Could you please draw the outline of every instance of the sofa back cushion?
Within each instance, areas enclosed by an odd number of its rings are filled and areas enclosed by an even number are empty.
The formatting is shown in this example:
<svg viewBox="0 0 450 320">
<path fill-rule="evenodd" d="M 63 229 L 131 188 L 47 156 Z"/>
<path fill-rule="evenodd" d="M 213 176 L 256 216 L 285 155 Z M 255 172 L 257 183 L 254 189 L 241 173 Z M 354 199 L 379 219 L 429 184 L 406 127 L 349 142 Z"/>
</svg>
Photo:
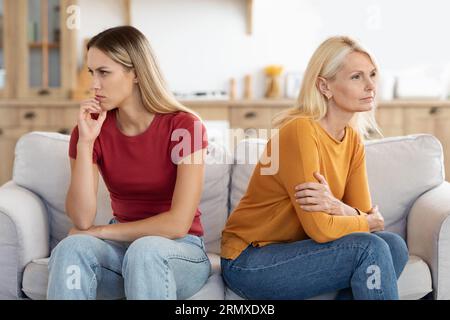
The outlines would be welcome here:
<svg viewBox="0 0 450 320">
<path fill-rule="evenodd" d="M 431 135 L 424 134 L 387 138 L 366 142 L 366 157 L 368 177 L 373 205 L 378 204 L 379 208 L 385 219 L 386 230 L 398 233 L 406 240 L 406 224 L 407 216 L 414 202 L 420 195 L 442 183 L 444 179 L 443 151 L 442 146 L 438 139 Z"/>
<path fill-rule="evenodd" d="M 427 134 L 415 135 L 380 139 L 366 142 L 366 158 L 369 184 L 373 205 L 378 204 L 379 208 L 385 219 L 385 229 L 397 233 L 406 239 L 406 221 L 408 213 L 413 203 L 420 195 L 443 182 L 444 178 L 443 153 L 441 143 L 434 137 Z M 244 194 L 253 171 L 255 164 L 251 163 L 243 164 L 243 159 L 254 159 L 248 155 L 256 153 L 258 158 L 264 150 L 266 140 L 257 139 L 242 140 L 238 145 L 234 156 L 235 162 L 232 169 L 232 177 L 230 195 L 230 209 L 234 209 Z"/>
<path fill-rule="evenodd" d="M 68 156 L 69 136 L 51 132 L 31 132 L 20 138 L 16 146 L 13 174 L 13 179 L 15 183 L 36 193 L 44 202 L 48 209 L 50 228 L 50 243 L 52 249 L 65 237 L 72 224 L 65 212 L 65 199 L 70 181 L 70 161 Z M 208 150 L 207 163 L 205 171 L 205 183 L 200 205 L 202 214 L 201 218 L 205 232 L 205 245 L 214 252 L 218 252 L 221 232 L 226 221 L 228 210 L 228 189 L 231 161 L 218 161 L 219 158 L 231 158 L 225 149 L 211 142 Z M 109 193 L 100 174 L 97 201 L 97 211 L 95 225 L 107 224 L 112 217 L 112 211 L 110 203 Z"/>
</svg>

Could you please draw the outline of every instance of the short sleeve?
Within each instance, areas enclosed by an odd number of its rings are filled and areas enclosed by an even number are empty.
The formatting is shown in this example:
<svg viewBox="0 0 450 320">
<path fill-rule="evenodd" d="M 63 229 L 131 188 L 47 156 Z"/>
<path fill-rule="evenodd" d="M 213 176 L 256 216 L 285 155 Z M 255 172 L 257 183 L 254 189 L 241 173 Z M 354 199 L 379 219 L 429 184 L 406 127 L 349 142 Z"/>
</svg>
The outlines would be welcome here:
<svg viewBox="0 0 450 320">
<path fill-rule="evenodd" d="M 201 120 L 192 114 L 184 112 L 179 112 L 174 118 L 174 124 L 170 139 L 170 150 L 173 163 L 179 163 L 180 160 L 191 154 L 208 147 L 208 140 L 206 128 Z"/>
<path fill-rule="evenodd" d="M 78 126 L 75 126 L 71 133 L 69 145 L 69 157 L 73 159 L 76 159 L 77 155 L 77 146 L 79 135 Z M 98 151 L 96 147 L 97 142 L 94 144 L 93 157 L 93 163 L 98 163 Z"/>
</svg>

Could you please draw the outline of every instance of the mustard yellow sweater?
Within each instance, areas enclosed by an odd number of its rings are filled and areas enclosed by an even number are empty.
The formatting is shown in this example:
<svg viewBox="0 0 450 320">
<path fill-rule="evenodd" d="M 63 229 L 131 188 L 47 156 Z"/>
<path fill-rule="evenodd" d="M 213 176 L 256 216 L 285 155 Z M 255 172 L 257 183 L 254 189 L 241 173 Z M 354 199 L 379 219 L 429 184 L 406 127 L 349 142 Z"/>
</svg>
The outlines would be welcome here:
<svg viewBox="0 0 450 320">
<path fill-rule="evenodd" d="M 279 131 L 279 170 L 273 175 L 262 175 L 260 170 L 271 166 L 261 159 L 256 165 L 245 194 L 230 216 L 222 233 L 221 256 L 230 259 L 235 259 L 250 244 L 256 247 L 276 243 L 293 242 L 310 238 L 320 243 L 332 241 L 354 232 L 369 232 L 369 227 L 365 216 L 372 206 L 369 190 L 366 170 L 364 145 L 359 136 L 350 126 L 346 126 L 344 138 L 339 142 L 315 121 L 307 118 L 297 118 L 284 125 Z M 320 172 L 326 179 L 334 196 L 350 206 L 360 211 L 360 215 L 350 216 L 336 216 L 321 212 L 308 212 L 301 209 L 295 198 L 295 186 L 305 182 L 318 182 L 313 175 L 314 170 Z M 276 136 L 269 140 L 266 147 L 270 152 Z"/>
</svg>

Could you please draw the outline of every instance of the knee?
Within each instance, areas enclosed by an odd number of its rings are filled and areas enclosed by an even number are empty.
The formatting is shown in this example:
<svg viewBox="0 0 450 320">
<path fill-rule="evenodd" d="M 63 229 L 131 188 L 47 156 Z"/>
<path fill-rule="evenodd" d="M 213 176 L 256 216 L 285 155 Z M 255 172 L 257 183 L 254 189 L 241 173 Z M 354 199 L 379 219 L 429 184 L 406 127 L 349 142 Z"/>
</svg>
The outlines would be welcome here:
<svg viewBox="0 0 450 320">
<path fill-rule="evenodd" d="M 381 238 L 372 233 L 356 233 L 352 235 L 354 237 L 353 241 L 358 244 L 364 249 L 373 253 L 384 258 L 386 255 L 390 255 L 390 250 L 388 244 Z"/>
<path fill-rule="evenodd" d="M 124 259 L 123 267 L 125 268 L 130 264 L 134 265 L 147 264 L 149 263 L 153 264 L 157 262 L 163 262 L 167 260 L 167 247 L 170 241 L 169 239 L 163 237 L 155 236 L 148 236 L 137 239 L 133 242 L 128 248 L 125 254 Z"/>
<path fill-rule="evenodd" d="M 94 247 L 95 243 L 98 239 L 92 236 L 88 235 L 76 234 L 78 235 L 72 235 L 65 238 L 58 243 L 56 247 L 52 250 L 49 262 L 49 266 L 56 260 L 60 261 L 68 259 L 72 257 L 81 256 L 85 255 L 87 251 Z"/>
<path fill-rule="evenodd" d="M 406 244 L 403 238 L 399 235 L 395 233 L 391 232 L 384 231 L 376 234 L 381 237 L 388 245 L 390 249 L 393 259 L 398 260 L 401 264 L 405 265 L 409 258 L 409 252 Z"/>
</svg>

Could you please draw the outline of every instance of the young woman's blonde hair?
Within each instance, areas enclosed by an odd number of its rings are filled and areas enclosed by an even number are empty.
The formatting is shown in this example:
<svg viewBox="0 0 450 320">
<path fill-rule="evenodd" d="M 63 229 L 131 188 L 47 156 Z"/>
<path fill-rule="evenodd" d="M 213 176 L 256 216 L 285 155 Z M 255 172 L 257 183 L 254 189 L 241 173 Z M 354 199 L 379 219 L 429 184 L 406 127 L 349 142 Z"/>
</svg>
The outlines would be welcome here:
<svg viewBox="0 0 450 320">
<path fill-rule="evenodd" d="M 113 60 L 123 66 L 128 71 L 134 70 L 138 80 L 138 85 L 144 106 L 150 113 L 171 113 L 181 111 L 191 113 L 201 120 L 200 116 L 192 110 L 179 103 L 173 95 L 167 88 L 166 84 L 159 67 L 154 53 L 147 38 L 137 29 L 131 26 L 120 26 L 105 30 L 92 38 L 87 44 L 87 50 L 94 47 L 100 50 Z"/>
<path fill-rule="evenodd" d="M 279 128 L 292 119 L 299 117 L 306 117 L 311 118 L 317 121 L 321 119 L 326 115 L 328 105 L 326 97 L 319 91 L 317 84 L 318 77 L 322 77 L 331 80 L 333 79 L 342 66 L 345 58 L 349 53 L 358 52 L 368 55 L 378 72 L 378 66 L 374 57 L 371 53 L 355 40 L 347 36 L 335 36 L 324 41 L 316 50 L 310 60 L 304 75 L 299 95 L 293 108 L 287 110 L 277 114 L 272 121 L 273 127 Z M 376 122 L 374 114 L 375 110 L 373 108 L 371 111 L 356 113 L 349 124 L 358 132 L 362 138 L 367 137 L 374 132 L 382 135 L 380 130 Z"/>
</svg>

